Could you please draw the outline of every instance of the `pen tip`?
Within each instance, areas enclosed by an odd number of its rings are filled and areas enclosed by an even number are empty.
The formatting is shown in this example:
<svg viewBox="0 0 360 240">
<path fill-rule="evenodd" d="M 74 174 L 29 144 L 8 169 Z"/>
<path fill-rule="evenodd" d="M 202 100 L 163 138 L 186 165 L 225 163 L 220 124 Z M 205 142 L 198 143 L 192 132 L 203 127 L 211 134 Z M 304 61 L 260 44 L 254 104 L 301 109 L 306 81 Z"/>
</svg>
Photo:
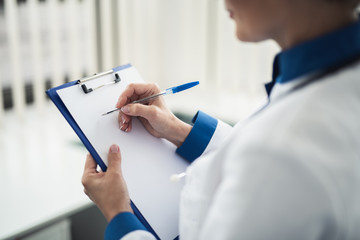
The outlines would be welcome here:
<svg viewBox="0 0 360 240">
<path fill-rule="evenodd" d="M 116 109 L 109 111 L 101 115 L 102 116 L 104 116 L 113 112 L 120 110 L 120 108 L 116 108 Z"/>
</svg>

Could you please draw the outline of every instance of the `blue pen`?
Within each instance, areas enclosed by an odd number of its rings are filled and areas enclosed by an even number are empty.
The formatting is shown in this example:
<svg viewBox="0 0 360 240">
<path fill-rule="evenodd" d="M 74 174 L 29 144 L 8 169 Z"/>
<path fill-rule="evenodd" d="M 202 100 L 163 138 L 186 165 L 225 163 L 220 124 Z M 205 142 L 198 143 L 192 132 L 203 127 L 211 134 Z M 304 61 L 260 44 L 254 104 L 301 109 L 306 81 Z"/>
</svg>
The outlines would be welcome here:
<svg viewBox="0 0 360 240">
<path fill-rule="evenodd" d="M 157 94 L 137 100 L 134 101 L 129 103 L 130 104 L 140 103 L 144 103 L 149 101 L 160 96 L 164 96 L 177 93 L 182 91 L 193 87 L 199 84 L 199 81 L 196 81 L 192 82 L 184 84 L 174 87 L 169 88 Z M 120 108 L 116 108 L 101 115 L 103 116 L 116 111 L 120 110 Z"/>
</svg>

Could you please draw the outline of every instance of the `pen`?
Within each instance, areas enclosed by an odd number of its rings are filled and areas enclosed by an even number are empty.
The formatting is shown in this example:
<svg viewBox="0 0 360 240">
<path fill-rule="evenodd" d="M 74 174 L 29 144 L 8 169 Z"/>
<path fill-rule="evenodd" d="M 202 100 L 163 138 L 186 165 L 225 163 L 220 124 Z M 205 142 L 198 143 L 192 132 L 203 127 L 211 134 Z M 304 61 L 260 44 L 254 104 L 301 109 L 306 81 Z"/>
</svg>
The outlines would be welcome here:
<svg viewBox="0 0 360 240">
<path fill-rule="evenodd" d="M 140 103 L 144 103 L 149 101 L 160 96 L 164 96 L 177 93 L 182 91 L 193 87 L 199 84 L 199 81 L 193 81 L 195 82 L 191 82 L 177 86 L 166 89 L 166 90 L 154 95 L 130 102 L 129 104 Z M 116 108 L 114 109 L 109 111 L 101 115 L 103 116 L 119 110 L 122 108 Z"/>
</svg>

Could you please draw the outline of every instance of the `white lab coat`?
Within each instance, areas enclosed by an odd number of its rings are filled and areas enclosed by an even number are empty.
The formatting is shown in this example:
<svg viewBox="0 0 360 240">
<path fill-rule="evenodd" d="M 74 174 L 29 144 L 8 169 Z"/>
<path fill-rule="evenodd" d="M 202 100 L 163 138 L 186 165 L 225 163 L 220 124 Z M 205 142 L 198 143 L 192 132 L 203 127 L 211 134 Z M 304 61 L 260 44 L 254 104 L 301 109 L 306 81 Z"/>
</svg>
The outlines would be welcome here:
<svg viewBox="0 0 360 240">
<path fill-rule="evenodd" d="M 287 239 L 310 240 L 326 239 L 351 240 L 360 239 L 360 64 L 356 64 L 315 83 L 284 97 L 279 96 L 303 80 L 294 81 L 284 84 L 276 84 L 271 95 L 271 104 L 259 113 L 232 129 L 220 122 L 205 152 L 188 167 L 185 187 L 182 193 L 180 211 L 180 239 L 192 240 L 209 239 L 221 240 L 234 239 L 256 240 L 269 239 L 283 240 Z M 136 231 L 126 235 L 123 239 L 154 239 L 145 231 Z"/>
</svg>

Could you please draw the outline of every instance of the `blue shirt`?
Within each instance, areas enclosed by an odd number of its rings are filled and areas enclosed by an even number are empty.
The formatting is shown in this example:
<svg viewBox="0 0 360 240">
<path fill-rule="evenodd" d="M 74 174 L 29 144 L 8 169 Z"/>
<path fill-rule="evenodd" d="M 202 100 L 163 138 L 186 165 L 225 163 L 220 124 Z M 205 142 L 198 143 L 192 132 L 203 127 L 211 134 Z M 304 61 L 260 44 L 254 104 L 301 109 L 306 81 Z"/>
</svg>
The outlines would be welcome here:
<svg viewBox="0 0 360 240">
<path fill-rule="evenodd" d="M 302 76 L 334 67 L 356 56 L 360 56 L 360 19 L 358 21 L 345 27 L 322 36 L 300 44 L 276 55 L 273 66 L 273 81 L 265 85 L 267 93 L 270 94 L 271 90 L 275 83 L 282 84 L 295 80 Z M 194 125 L 189 135 L 181 147 L 177 149 L 177 153 L 190 162 L 194 161 L 198 157 L 204 152 L 214 133 L 217 126 L 218 121 L 202 112 L 200 110 L 196 115 L 193 120 Z M 136 216 L 130 213 L 120 213 L 111 220 L 105 232 L 105 239 L 110 240 L 114 239 L 118 240 L 129 232 L 136 230 L 147 230 Z"/>
</svg>

